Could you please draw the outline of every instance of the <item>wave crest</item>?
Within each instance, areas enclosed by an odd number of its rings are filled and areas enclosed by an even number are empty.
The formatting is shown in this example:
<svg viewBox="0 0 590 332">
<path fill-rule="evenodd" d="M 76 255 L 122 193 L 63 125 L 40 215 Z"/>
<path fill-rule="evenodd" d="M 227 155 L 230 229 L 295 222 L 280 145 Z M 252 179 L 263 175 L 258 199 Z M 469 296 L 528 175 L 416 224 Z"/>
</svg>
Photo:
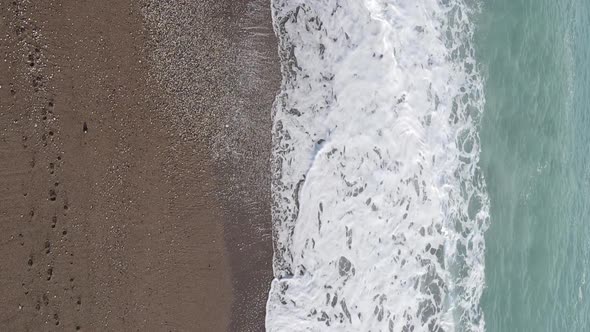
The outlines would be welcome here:
<svg viewBox="0 0 590 332">
<path fill-rule="evenodd" d="M 367 331 L 479 331 L 485 328 L 479 303 L 484 283 L 484 232 L 488 223 L 488 200 L 482 174 L 478 167 L 479 149 L 478 127 L 484 102 L 483 87 L 471 45 L 473 25 L 469 20 L 479 8 L 461 1 L 326 0 L 313 2 L 273 0 L 273 17 L 280 44 L 283 78 L 282 90 L 275 103 L 273 138 L 273 222 L 275 251 L 273 280 L 268 300 L 266 325 L 268 331 Z"/>
</svg>

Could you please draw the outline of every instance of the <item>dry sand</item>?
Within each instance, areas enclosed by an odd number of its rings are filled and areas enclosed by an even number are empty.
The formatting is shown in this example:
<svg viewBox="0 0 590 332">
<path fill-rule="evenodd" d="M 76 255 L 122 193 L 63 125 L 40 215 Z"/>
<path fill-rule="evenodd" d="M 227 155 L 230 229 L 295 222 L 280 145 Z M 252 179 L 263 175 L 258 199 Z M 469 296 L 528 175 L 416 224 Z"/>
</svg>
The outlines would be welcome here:
<svg viewBox="0 0 590 332">
<path fill-rule="evenodd" d="M 0 1 L 0 331 L 80 330 L 95 331 L 260 331 L 264 329 L 264 307 L 272 273 L 269 177 L 271 106 L 280 80 L 268 1 L 176 1 L 136 0 L 83 1 L 69 0 L 37 1 Z"/>
</svg>

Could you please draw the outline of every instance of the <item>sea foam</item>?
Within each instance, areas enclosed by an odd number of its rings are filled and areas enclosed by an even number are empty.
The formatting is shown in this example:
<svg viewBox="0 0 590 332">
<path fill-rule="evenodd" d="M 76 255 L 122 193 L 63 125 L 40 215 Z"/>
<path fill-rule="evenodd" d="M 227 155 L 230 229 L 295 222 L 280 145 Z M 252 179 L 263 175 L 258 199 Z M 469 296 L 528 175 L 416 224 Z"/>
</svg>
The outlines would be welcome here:
<svg viewBox="0 0 590 332">
<path fill-rule="evenodd" d="M 484 102 L 483 82 L 478 72 L 471 43 L 477 4 L 459 0 L 272 0 L 275 30 L 279 38 L 283 77 L 282 89 L 275 103 L 273 138 L 273 179 L 274 275 L 267 305 L 266 329 L 274 331 L 484 331 L 484 320 L 479 303 L 484 284 L 484 232 L 488 223 L 488 200 L 482 175 L 478 166 L 479 150 L 478 126 Z"/>
</svg>

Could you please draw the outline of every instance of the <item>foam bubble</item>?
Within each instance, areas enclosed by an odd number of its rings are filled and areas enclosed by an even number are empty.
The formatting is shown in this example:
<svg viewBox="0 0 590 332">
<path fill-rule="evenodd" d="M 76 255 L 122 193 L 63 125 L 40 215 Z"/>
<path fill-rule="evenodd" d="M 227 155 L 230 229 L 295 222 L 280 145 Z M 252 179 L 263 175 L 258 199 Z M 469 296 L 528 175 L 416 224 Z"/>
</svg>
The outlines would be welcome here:
<svg viewBox="0 0 590 332">
<path fill-rule="evenodd" d="M 266 328 L 270 331 L 423 331 L 484 330 L 484 320 L 479 304 L 484 282 L 484 233 L 488 222 L 488 200 L 478 163 L 479 153 L 478 125 L 484 102 L 482 87 L 471 45 L 472 25 L 469 20 L 475 9 L 458 0 L 441 1 L 381 0 L 331 0 L 313 1 L 273 0 L 273 14 L 282 57 L 283 85 L 275 105 L 273 171 L 273 219 L 275 248 L 274 273 L 267 308 Z"/>
</svg>

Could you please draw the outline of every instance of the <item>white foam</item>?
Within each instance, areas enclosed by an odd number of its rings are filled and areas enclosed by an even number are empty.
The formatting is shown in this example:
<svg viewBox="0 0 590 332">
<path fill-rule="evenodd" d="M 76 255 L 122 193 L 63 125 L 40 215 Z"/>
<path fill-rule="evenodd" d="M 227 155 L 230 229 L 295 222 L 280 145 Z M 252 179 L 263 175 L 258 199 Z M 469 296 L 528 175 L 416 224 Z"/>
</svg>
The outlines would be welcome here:
<svg viewBox="0 0 590 332">
<path fill-rule="evenodd" d="M 267 331 L 479 331 L 485 328 L 479 303 L 484 281 L 484 233 L 488 220 L 488 202 L 481 173 L 477 166 L 479 152 L 478 123 L 483 107 L 482 81 L 477 73 L 471 45 L 472 25 L 469 20 L 474 10 L 459 0 L 440 1 L 432 0 L 273 0 L 273 13 L 283 61 L 283 87 L 275 105 L 273 205 L 275 252 L 275 278 L 272 283 L 267 306 Z"/>
</svg>

